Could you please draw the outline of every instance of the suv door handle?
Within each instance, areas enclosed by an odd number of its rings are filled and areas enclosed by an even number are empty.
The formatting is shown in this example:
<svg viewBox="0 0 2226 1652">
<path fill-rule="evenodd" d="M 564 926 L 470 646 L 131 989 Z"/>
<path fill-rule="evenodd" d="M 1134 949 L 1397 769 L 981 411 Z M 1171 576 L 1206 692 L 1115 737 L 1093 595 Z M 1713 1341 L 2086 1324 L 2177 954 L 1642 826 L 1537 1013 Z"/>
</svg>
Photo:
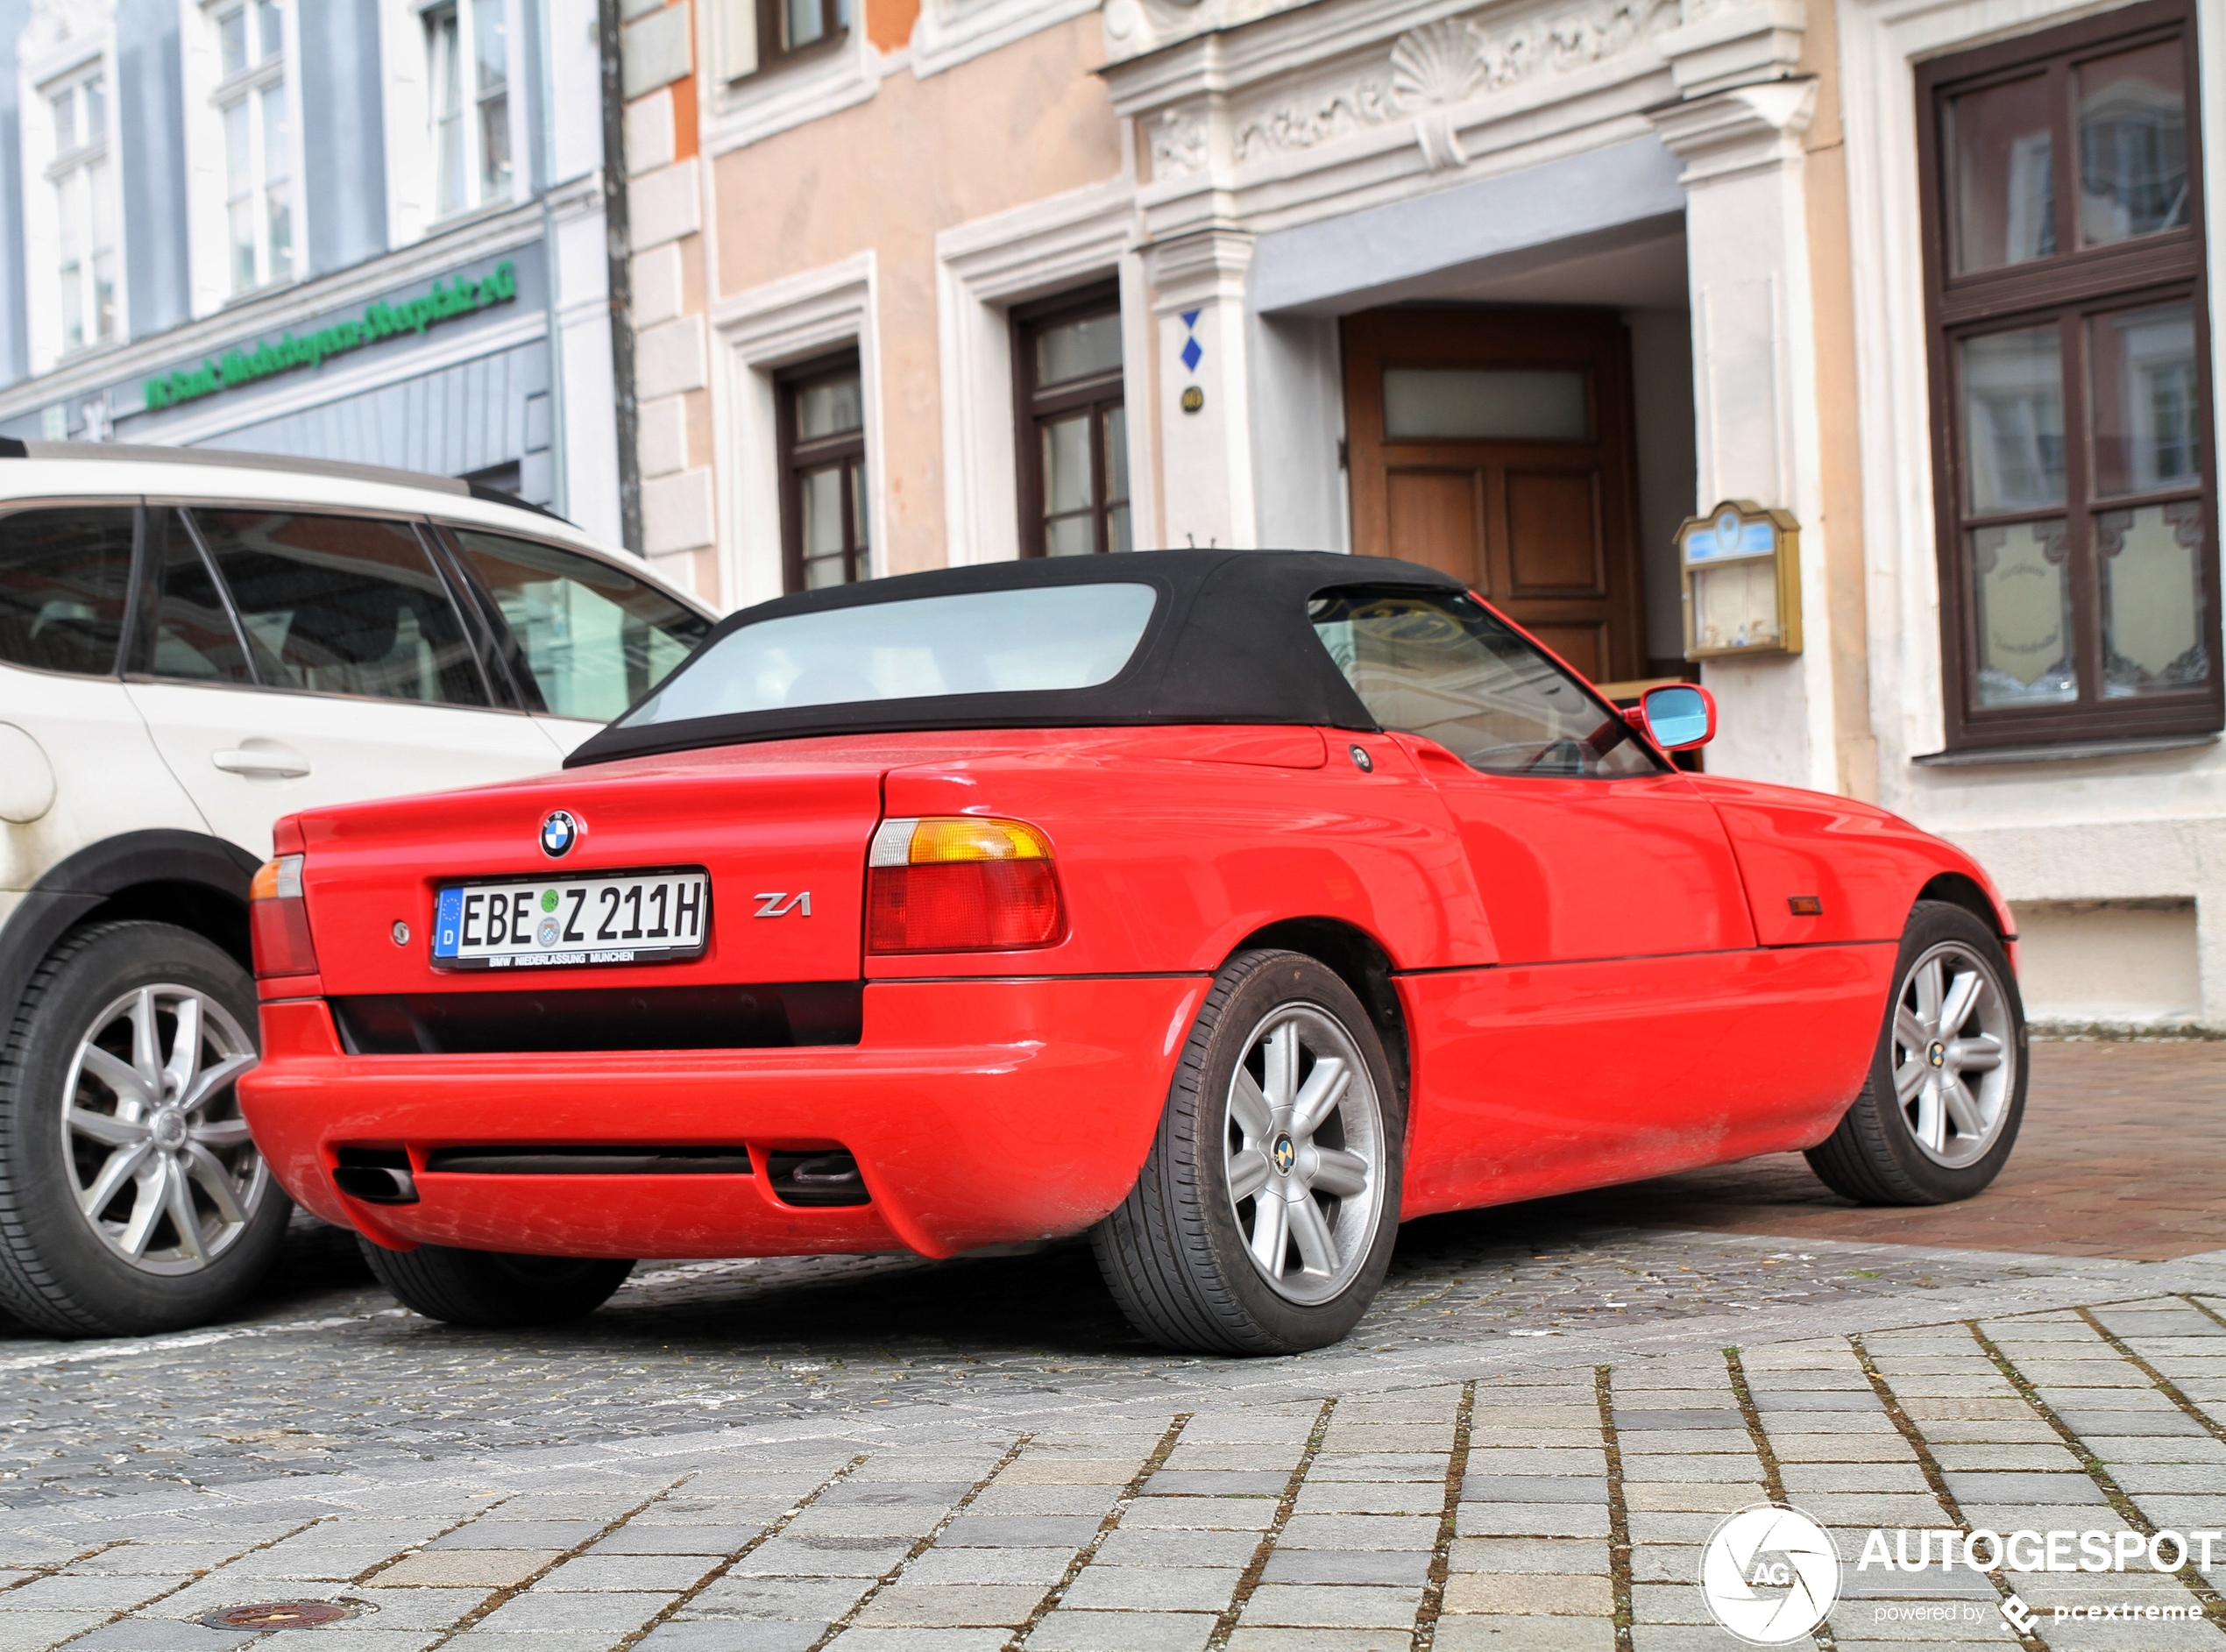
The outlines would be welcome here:
<svg viewBox="0 0 2226 1652">
<path fill-rule="evenodd" d="M 307 757 L 274 741 L 259 741 L 253 745 L 211 753 L 215 767 L 225 772 L 250 776 L 276 777 L 298 777 L 311 773 L 312 765 Z"/>
</svg>

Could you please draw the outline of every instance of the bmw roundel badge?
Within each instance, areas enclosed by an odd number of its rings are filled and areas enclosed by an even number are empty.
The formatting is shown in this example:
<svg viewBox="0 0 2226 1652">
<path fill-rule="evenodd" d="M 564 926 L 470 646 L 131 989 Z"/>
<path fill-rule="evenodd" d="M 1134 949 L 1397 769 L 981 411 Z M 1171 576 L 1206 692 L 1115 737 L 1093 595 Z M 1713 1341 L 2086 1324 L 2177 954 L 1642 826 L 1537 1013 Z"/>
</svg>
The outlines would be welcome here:
<svg viewBox="0 0 2226 1652">
<path fill-rule="evenodd" d="M 540 845 L 543 852 L 551 858 L 561 858 L 571 849 L 584 832 L 584 826 L 574 815 L 565 810 L 554 810 L 545 817 L 540 829 Z"/>
</svg>

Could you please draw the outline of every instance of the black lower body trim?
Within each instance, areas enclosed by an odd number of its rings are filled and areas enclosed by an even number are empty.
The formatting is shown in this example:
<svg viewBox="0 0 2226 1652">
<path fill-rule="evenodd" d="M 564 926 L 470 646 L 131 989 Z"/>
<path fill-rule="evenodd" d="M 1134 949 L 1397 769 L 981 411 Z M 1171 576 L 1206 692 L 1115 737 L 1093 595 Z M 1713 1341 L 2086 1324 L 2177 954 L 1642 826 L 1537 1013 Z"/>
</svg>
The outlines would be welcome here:
<svg viewBox="0 0 2226 1652">
<path fill-rule="evenodd" d="M 855 1045 L 861 1035 L 862 982 L 542 990 L 505 990 L 332 997 L 330 1002 L 345 1049 L 351 1054 L 564 1053 L 657 1050 L 728 1049 Z"/>
</svg>

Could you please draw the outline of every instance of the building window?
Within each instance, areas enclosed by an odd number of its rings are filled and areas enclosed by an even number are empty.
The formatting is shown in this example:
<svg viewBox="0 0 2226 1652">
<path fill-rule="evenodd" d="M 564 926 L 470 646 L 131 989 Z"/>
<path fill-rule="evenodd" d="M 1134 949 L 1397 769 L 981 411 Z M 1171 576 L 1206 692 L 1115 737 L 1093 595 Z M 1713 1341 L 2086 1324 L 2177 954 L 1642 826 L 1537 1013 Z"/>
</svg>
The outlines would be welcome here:
<svg viewBox="0 0 2226 1652">
<path fill-rule="evenodd" d="M 783 518 L 786 588 L 792 592 L 836 585 L 871 578 L 869 521 L 865 482 L 865 447 L 862 386 L 858 358 L 850 353 L 796 368 L 779 381 L 779 436 L 783 461 Z"/>
<path fill-rule="evenodd" d="M 720 80 L 730 82 L 779 64 L 783 59 L 833 44 L 845 36 L 850 25 L 852 0 L 715 0 L 714 45 Z"/>
<path fill-rule="evenodd" d="M 43 90 L 53 127 L 53 159 L 46 171 L 56 212 L 61 348 L 66 354 L 111 341 L 117 336 L 115 180 L 109 160 L 105 74 L 96 69 Z"/>
<path fill-rule="evenodd" d="M 450 0 L 423 11 L 429 60 L 436 216 L 445 216 L 509 200 L 512 191 L 511 138 L 507 74 L 506 0 Z"/>
<path fill-rule="evenodd" d="M 1949 746 L 1972 748 L 2200 732 L 2221 727 L 2220 593 L 2192 12 L 2175 2 L 2129 10 L 1921 66 L 1919 75 Z"/>
<path fill-rule="evenodd" d="M 213 96 L 223 127 L 230 291 L 235 295 L 292 278 L 294 272 L 291 174 L 294 147 L 284 71 L 284 20 L 277 0 L 250 0 L 211 13 L 217 40 L 219 81 Z"/>
<path fill-rule="evenodd" d="M 1030 556 L 1085 554 L 1132 549 L 1118 289 L 1109 287 L 1015 313 L 1022 551 Z"/>
</svg>

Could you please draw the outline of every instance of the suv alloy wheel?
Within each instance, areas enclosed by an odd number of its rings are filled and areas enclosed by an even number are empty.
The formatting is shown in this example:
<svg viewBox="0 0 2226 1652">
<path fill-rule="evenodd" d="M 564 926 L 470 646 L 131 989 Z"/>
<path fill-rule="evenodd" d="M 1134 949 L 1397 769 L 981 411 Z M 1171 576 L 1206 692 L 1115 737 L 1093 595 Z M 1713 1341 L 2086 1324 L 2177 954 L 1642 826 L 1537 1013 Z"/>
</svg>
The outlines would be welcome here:
<svg viewBox="0 0 2226 1652">
<path fill-rule="evenodd" d="M 203 938 L 162 924 L 124 921 L 74 931 L 40 966 L 0 1052 L 0 1306 L 36 1327 L 60 1334 L 143 1334 L 197 1324 L 230 1308 L 260 1280 L 281 1242 L 291 1207 L 250 1138 L 233 1083 L 255 1061 L 253 985 L 237 962 Z"/>
</svg>

